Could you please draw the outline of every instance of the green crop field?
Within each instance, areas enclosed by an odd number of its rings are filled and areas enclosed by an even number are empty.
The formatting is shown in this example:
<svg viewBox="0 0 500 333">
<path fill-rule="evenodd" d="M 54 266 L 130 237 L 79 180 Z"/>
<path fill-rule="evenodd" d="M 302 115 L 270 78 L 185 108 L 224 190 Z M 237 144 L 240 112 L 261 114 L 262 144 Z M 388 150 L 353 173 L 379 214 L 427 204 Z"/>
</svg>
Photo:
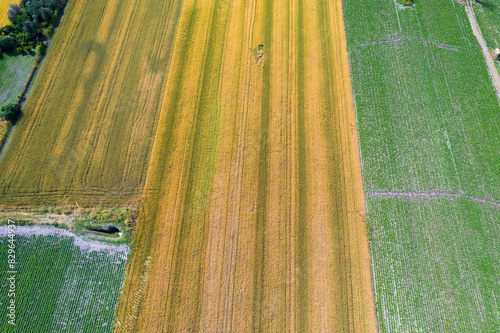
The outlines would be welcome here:
<svg viewBox="0 0 500 333">
<path fill-rule="evenodd" d="M 18 99 L 17 96 L 22 93 L 25 85 L 26 85 L 34 66 L 34 56 L 30 55 L 9 54 L 3 53 L 0 57 L 0 106 L 10 102 L 16 103 Z M 3 144 L 11 127 L 10 123 L 0 118 L 0 149 Z"/>
<path fill-rule="evenodd" d="M 463 5 L 451 0 L 416 1 L 414 7 L 404 8 L 392 1 L 366 1 L 361 5 L 358 1 L 344 0 L 344 8 L 352 77 L 357 113 L 364 185 L 370 231 L 377 313 L 380 330 L 386 332 L 455 332 L 490 331 L 498 327 L 500 288 L 494 277 L 500 273 L 497 239 L 500 198 L 500 106 L 479 45 L 473 34 Z"/>
<path fill-rule="evenodd" d="M 10 301 L 7 291 L 9 289 L 7 257 L 9 247 L 7 225 L 0 228 L 0 259 L 3 267 L 0 272 L 1 286 L 3 291 L 0 295 L 0 302 L 2 318 L 0 325 L 0 332 L 106 332 L 112 331 L 115 310 L 123 280 L 125 267 L 129 250 L 125 244 L 119 246 L 86 240 L 60 229 L 41 227 L 17 227 L 15 239 L 15 257 L 16 261 L 15 288 L 15 326 L 9 324 L 6 316 L 8 312 L 7 307 Z"/>
</svg>

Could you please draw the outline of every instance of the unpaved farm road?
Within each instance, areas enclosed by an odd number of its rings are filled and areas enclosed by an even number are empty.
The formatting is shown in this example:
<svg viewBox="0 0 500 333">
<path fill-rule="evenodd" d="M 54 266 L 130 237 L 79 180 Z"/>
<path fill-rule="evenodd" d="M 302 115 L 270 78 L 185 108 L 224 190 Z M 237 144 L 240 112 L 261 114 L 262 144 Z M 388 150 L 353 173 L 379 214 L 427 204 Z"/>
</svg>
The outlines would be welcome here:
<svg viewBox="0 0 500 333">
<path fill-rule="evenodd" d="M 480 28 L 477 22 L 475 14 L 473 8 L 469 3 L 465 8 L 474 34 L 478 41 L 481 47 L 484 57 L 486 61 L 492 82 L 497 92 L 497 95 L 500 99 L 500 76 L 498 73 L 497 69 L 484 39 Z"/>
</svg>

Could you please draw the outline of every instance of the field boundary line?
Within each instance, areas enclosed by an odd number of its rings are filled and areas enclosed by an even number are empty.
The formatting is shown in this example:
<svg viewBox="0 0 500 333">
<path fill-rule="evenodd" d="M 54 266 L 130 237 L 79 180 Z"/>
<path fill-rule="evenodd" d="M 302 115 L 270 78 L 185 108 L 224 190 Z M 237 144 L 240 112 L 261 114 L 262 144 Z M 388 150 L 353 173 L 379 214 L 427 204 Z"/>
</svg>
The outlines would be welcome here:
<svg viewBox="0 0 500 333">
<path fill-rule="evenodd" d="M 402 30 L 399 16 L 398 9 L 397 0 L 394 0 L 395 9 L 398 22 L 399 27 L 399 31 L 402 32 Z"/>
<path fill-rule="evenodd" d="M 417 38 L 410 36 L 401 36 L 392 38 L 390 37 L 380 40 L 369 41 L 361 42 L 356 45 L 361 46 L 367 46 L 388 43 L 392 43 L 408 41 L 417 41 L 422 43 L 436 46 L 436 47 L 450 50 L 460 52 L 459 46 L 455 45 L 452 45 L 444 43 L 435 42 L 429 39 Z"/>
<path fill-rule="evenodd" d="M 500 207 L 500 202 L 495 201 L 482 198 L 465 194 L 463 191 L 458 193 L 439 190 L 430 190 L 426 191 L 372 191 L 366 192 L 366 196 L 370 198 L 378 199 L 393 198 L 420 198 L 443 199 L 450 199 L 454 200 L 464 198 L 472 201 L 486 204 L 491 205 L 495 207 Z"/>
<path fill-rule="evenodd" d="M 352 97 L 353 101 L 354 117 L 356 125 L 356 135 L 358 144 L 358 148 L 360 163 L 361 178 L 364 196 L 366 200 L 369 196 L 365 190 L 367 187 L 365 180 L 366 180 L 364 169 L 363 155 L 361 149 L 360 131 L 358 119 L 359 119 L 356 100 L 356 96 L 357 96 L 354 85 L 354 80 L 351 78 L 350 83 L 351 83 Z M 371 236 L 368 236 L 368 242 L 370 254 L 370 266 L 371 272 L 372 282 L 371 286 L 374 297 L 374 305 L 378 304 L 376 289 L 376 276 L 375 272 L 373 256 L 372 241 Z M 351 76 L 353 72 L 351 62 L 351 51 L 349 47 L 347 47 L 349 70 Z M 370 220 L 367 200 L 364 201 L 364 207 L 366 216 L 367 224 L 368 226 L 368 221 Z M 380 331 L 379 326 L 380 320 L 379 316 L 379 312 L 375 307 L 375 315 L 377 330 Z M 345 13 L 344 6 L 342 7 L 343 14 L 345 18 Z M 364 45 L 370 45 L 369 43 Z"/>
<path fill-rule="evenodd" d="M 395 38 L 390 38 L 383 40 L 374 41 L 370 42 L 364 42 L 358 44 L 361 46 L 365 46 L 377 44 L 386 43 L 391 43 L 400 41 L 403 38 L 401 37 L 397 37 Z"/>
</svg>

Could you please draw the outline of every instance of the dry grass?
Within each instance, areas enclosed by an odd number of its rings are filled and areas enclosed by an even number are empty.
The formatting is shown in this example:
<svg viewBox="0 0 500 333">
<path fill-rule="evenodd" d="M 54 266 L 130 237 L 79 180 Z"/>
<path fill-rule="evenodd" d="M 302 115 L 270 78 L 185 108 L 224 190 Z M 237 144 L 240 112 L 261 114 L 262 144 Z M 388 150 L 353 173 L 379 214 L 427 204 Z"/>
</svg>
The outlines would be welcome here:
<svg viewBox="0 0 500 333">
<path fill-rule="evenodd" d="M 0 202 L 4 205 L 31 205 L 77 203 L 86 205 L 107 204 L 119 204 L 139 200 L 144 185 L 158 117 L 164 92 L 180 5 L 177 1 L 127 1 L 108 0 L 95 3 L 83 0 L 69 2 L 64 16 L 24 108 L 23 113 L 0 164 Z"/>
<path fill-rule="evenodd" d="M 348 331 L 373 332 L 377 330 L 370 270 L 370 259 L 356 126 L 342 13 L 341 1 L 316 0 L 306 6 L 285 0 L 259 1 L 228 0 L 220 2 L 208 0 L 186 0 L 184 4 L 158 129 L 148 173 L 145 195 L 136 233 L 136 245 L 119 304 L 115 332 L 201 331 L 246 332 L 256 330 L 269 332 L 286 331 Z M 256 62 L 254 54 L 258 44 L 264 44 L 264 57 Z"/>
</svg>

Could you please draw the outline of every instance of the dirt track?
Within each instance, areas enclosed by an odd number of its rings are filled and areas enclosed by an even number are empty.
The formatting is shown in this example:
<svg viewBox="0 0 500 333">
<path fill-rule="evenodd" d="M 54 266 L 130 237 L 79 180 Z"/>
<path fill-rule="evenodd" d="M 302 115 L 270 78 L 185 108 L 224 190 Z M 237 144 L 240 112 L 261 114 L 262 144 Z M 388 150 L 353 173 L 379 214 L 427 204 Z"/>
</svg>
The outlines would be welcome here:
<svg viewBox="0 0 500 333">
<path fill-rule="evenodd" d="M 376 323 L 371 279 L 370 260 L 358 144 L 341 3 L 317 0 L 307 5 L 280 0 L 262 2 L 231 0 L 216 3 L 209 0 L 187 0 L 184 4 L 162 112 L 147 179 L 147 187 L 160 189 L 156 192 L 145 196 L 136 234 L 136 248 L 128 270 L 123 294 L 120 300 L 115 331 L 154 332 L 167 331 L 245 332 L 257 330 L 266 332 L 297 331 L 321 332 L 344 331 L 376 332 Z M 264 59 L 255 59 L 255 51 L 260 43 L 264 46 Z"/>
</svg>

